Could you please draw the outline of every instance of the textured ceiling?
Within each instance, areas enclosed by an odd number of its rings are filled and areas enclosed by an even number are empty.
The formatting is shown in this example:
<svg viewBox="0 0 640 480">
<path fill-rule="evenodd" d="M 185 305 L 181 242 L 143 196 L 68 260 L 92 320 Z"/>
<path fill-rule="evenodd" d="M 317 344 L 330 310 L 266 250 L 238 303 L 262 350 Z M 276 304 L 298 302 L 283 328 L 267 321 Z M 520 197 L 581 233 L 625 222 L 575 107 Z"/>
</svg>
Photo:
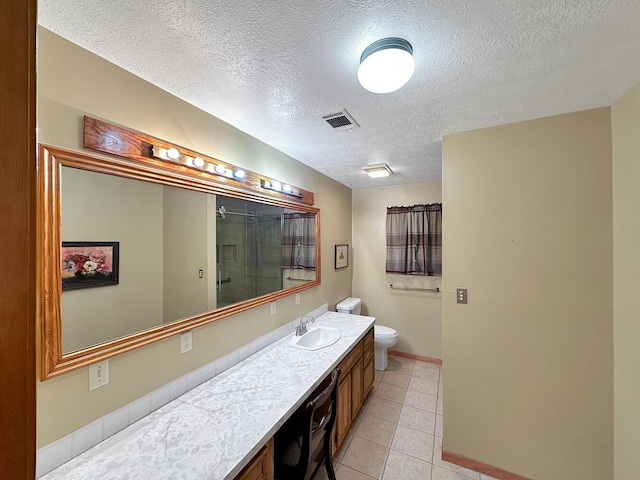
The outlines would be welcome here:
<svg viewBox="0 0 640 480">
<path fill-rule="evenodd" d="M 591 108 L 610 105 L 640 80 L 640 1 L 636 0 L 408 0 L 382 1 L 360 0 L 39 0 L 39 24 L 51 30 L 227 122 L 321 172 L 353 188 L 418 182 L 441 178 L 441 138 L 444 134 Z M 404 37 L 413 45 L 417 71 L 407 85 L 397 92 L 383 95 L 371 94 L 360 87 L 356 77 L 360 54 L 369 43 L 388 36 Z M 335 133 L 320 117 L 346 108 L 362 128 Z M 369 179 L 360 169 L 366 165 L 387 162 L 396 174 L 386 179 Z"/>
</svg>

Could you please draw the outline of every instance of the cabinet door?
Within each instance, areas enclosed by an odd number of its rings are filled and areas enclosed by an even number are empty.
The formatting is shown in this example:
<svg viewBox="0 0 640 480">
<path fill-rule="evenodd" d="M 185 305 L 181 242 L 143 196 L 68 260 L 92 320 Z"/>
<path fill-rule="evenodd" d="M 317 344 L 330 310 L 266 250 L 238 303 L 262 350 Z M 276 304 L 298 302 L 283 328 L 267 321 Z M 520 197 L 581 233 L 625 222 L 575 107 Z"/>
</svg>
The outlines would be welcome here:
<svg viewBox="0 0 640 480">
<path fill-rule="evenodd" d="M 274 471 L 273 458 L 274 454 L 273 437 L 256 455 L 242 472 L 237 476 L 235 480 L 274 480 Z"/>
<path fill-rule="evenodd" d="M 347 375 L 343 376 L 338 386 L 338 405 L 336 423 L 336 448 L 339 448 L 347 434 L 351 421 L 351 376 L 348 372 Z"/>
<path fill-rule="evenodd" d="M 362 356 L 354 365 L 351 371 L 351 420 L 353 421 L 357 415 L 363 403 L 363 361 Z"/>
<path fill-rule="evenodd" d="M 365 398 L 368 394 L 373 384 L 375 376 L 374 361 L 372 357 L 365 366 L 363 374 L 363 395 Z"/>
</svg>

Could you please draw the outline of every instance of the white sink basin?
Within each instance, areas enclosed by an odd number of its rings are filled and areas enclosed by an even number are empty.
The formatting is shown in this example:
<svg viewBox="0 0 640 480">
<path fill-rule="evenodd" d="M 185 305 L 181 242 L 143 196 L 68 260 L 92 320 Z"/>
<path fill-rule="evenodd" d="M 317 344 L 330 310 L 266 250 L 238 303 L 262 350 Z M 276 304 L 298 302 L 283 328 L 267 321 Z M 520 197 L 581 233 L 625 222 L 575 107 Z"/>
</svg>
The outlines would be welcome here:
<svg viewBox="0 0 640 480">
<path fill-rule="evenodd" d="M 301 336 L 293 336 L 291 342 L 294 347 L 306 350 L 315 350 L 324 348 L 337 342 L 341 337 L 341 333 L 337 328 L 322 326 L 310 329 L 306 333 Z"/>
</svg>

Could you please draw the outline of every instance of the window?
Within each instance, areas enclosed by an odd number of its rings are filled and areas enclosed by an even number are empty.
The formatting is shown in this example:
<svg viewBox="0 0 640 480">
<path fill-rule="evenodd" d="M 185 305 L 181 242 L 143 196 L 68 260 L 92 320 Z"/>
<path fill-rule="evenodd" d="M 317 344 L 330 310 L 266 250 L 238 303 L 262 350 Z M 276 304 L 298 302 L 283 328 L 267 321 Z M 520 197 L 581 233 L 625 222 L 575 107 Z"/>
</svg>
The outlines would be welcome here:
<svg viewBox="0 0 640 480">
<path fill-rule="evenodd" d="M 388 207 L 386 219 L 386 240 L 387 250 L 386 273 L 432 276 L 442 274 L 442 204 L 437 203 L 426 205 L 416 205 L 408 207 Z"/>
</svg>

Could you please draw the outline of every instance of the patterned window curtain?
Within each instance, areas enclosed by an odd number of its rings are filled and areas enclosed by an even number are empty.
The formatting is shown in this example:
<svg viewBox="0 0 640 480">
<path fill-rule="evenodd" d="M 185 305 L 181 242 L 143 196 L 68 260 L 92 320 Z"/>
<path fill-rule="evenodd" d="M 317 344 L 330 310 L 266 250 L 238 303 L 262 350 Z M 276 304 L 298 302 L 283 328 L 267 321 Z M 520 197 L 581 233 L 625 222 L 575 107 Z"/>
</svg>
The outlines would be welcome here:
<svg viewBox="0 0 640 480">
<path fill-rule="evenodd" d="M 285 213 L 283 217 L 282 240 L 282 268 L 315 269 L 316 263 L 316 218 L 315 214 L 300 213 Z"/>
<path fill-rule="evenodd" d="M 432 276 L 442 274 L 442 203 L 424 205 L 416 205 L 408 207 L 388 207 L 386 221 L 386 240 L 387 248 L 386 271 L 388 273 Z"/>
</svg>

